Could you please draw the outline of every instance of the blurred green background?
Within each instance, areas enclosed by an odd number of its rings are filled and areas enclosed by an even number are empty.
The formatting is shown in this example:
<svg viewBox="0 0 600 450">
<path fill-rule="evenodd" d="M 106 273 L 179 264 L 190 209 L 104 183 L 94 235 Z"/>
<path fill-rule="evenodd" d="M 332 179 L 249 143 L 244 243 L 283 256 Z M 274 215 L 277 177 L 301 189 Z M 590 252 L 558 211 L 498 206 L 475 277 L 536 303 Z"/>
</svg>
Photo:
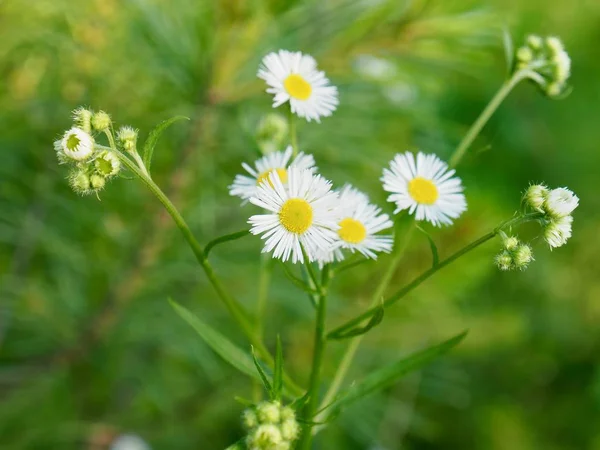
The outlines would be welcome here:
<svg viewBox="0 0 600 450">
<path fill-rule="evenodd" d="M 272 103 L 255 74 L 262 55 L 282 47 L 312 53 L 340 91 L 339 111 L 320 125 L 299 124 L 300 147 L 314 154 L 322 173 L 339 185 L 349 180 L 382 205 L 386 204 L 377 178 L 395 152 L 418 148 L 446 158 L 506 76 L 501 29 L 508 27 L 518 46 L 527 32 L 561 35 L 573 61 L 572 96 L 552 102 L 527 83 L 518 86 L 484 130 L 460 168 L 470 208 L 451 228 L 430 229 L 443 257 L 493 228 L 518 208 L 520 194 L 531 180 L 572 188 L 581 199 L 570 244 L 551 253 L 539 239 L 534 242 L 536 261 L 526 272 L 500 274 L 491 261 L 501 244 L 494 240 L 443 271 L 387 312 L 384 322 L 366 337 L 347 382 L 394 358 L 468 329 L 468 338 L 450 354 L 377 397 L 358 403 L 318 436 L 318 449 L 452 449 L 519 450 L 600 449 L 600 250 L 597 187 L 600 164 L 597 105 L 600 100 L 600 3 L 595 0 L 402 1 L 286 0 L 37 0 L 0 2 L 0 426 L 0 449 L 104 449 L 121 433 L 138 433 L 155 449 L 222 449 L 242 435 L 239 416 L 243 408 L 233 396 L 252 396 L 252 384 L 213 353 L 173 311 L 166 300 L 170 295 L 244 346 L 248 344 L 233 325 L 179 233 L 159 204 L 139 182 L 118 179 L 100 197 L 78 197 L 70 191 L 51 144 L 70 123 L 70 111 L 81 104 L 110 112 L 116 123 L 138 127 L 143 137 L 158 122 L 175 114 L 189 115 L 191 122 L 175 124 L 163 137 L 156 152 L 153 175 L 183 213 L 201 242 L 243 228 L 252 208 L 227 195 L 227 187 L 243 162 L 255 159 L 254 127 Z M 302 383 L 307 379 L 312 348 L 313 311 L 307 299 L 276 268 L 266 319 L 266 338 L 271 349 L 277 332 L 282 334 L 288 368 Z M 215 250 L 212 258 L 218 274 L 250 310 L 255 305 L 260 240 L 249 237 Z M 376 265 L 363 266 L 335 280 L 328 325 L 332 327 L 364 309 L 386 258 Z M 392 283 L 397 289 L 429 266 L 431 257 L 425 238 L 414 240 Z M 331 376 L 344 344 L 330 344 L 325 376 Z M 389 65 L 374 65 L 371 57 L 383 58 Z M 535 236 L 534 226 L 521 234 Z"/>
</svg>

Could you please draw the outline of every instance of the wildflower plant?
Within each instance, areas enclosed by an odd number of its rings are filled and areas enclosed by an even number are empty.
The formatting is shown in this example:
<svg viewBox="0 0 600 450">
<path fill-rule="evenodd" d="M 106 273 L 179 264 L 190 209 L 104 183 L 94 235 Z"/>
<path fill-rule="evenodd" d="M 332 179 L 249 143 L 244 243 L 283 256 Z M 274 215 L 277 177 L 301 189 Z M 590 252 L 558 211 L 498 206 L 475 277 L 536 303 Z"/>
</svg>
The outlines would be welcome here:
<svg viewBox="0 0 600 450">
<path fill-rule="evenodd" d="M 450 226 L 467 212 L 469 186 L 464 186 L 456 169 L 477 135 L 508 93 L 522 80 L 529 79 L 538 84 L 551 98 L 564 93 L 570 70 L 569 58 L 558 38 L 529 37 L 516 53 L 510 76 L 464 137 L 447 162 L 433 153 L 399 151 L 382 171 L 382 192 L 387 192 L 389 205 L 376 205 L 348 180 L 339 188 L 326 178 L 327 167 L 317 168 L 318 155 L 300 152 L 295 127 L 296 117 L 318 122 L 334 113 L 339 104 L 338 92 L 310 55 L 282 50 L 266 55 L 258 69 L 258 77 L 265 81 L 275 108 L 288 107 L 288 120 L 277 114 L 269 114 L 259 124 L 255 137 L 263 156 L 253 162 L 242 162 L 245 173 L 237 174 L 229 188 L 229 195 L 240 198 L 246 219 L 240 221 L 241 231 L 219 237 L 202 246 L 175 206 L 154 181 L 150 171 L 154 149 L 163 130 L 182 117 L 175 117 L 159 124 L 140 148 L 137 129 L 125 124 L 115 134 L 110 114 L 79 108 L 74 111 L 74 124 L 54 143 L 59 163 L 70 166 L 69 185 L 79 194 L 97 193 L 124 168 L 141 181 L 159 200 L 177 224 L 216 293 L 253 348 L 251 354 L 180 305 L 172 301 L 173 308 L 224 359 L 245 374 L 263 383 L 270 400 L 247 402 L 241 419 L 246 435 L 229 449 L 269 450 L 310 449 L 316 433 L 357 400 L 390 386 L 406 373 L 418 369 L 459 343 L 466 333 L 392 362 L 346 387 L 343 381 L 365 333 L 375 332 L 387 309 L 448 265 L 494 238 L 500 238 L 501 250 L 492 261 L 501 271 L 524 270 L 534 262 L 533 242 L 522 242 L 517 233 L 520 226 L 530 221 L 539 223 L 539 235 L 552 249 L 563 246 L 572 235 L 572 215 L 580 200 L 568 188 L 549 188 L 542 184 L 531 185 L 524 192 L 519 210 L 509 219 L 454 253 L 441 259 L 433 237 L 416 223 L 428 222 L 436 227 Z M 293 285 L 304 291 L 315 310 L 313 358 L 307 385 L 303 385 L 283 369 L 283 348 L 278 338 L 274 356 L 262 339 L 260 328 L 262 317 L 253 317 L 220 280 L 210 262 L 210 252 L 216 245 L 254 235 L 263 240 L 262 274 L 270 273 L 274 265 L 264 261 L 277 260 Z M 376 260 L 380 253 L 391 253 L 372 295 L 370 307 L 332 329 L 327 329 L 328 293 L 336 275 L 369 260 Z M 395 293 L 387 294 L 387 288 L 415 229 L 426 233 L 432 251 L 433 265 Z M 322 371 L 330 341 L 345 341 L 349 343 L 325 391 Z M 407 230 L 399 225 L 402 217 L 411 224 Z"/>
</svg>

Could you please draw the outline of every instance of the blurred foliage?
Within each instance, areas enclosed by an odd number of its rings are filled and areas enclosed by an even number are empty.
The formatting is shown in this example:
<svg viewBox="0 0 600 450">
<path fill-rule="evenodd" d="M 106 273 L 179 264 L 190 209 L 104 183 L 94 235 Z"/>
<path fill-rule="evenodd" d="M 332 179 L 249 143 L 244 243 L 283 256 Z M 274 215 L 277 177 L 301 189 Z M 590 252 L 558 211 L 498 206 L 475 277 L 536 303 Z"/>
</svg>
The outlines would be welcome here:
<svg viewBox="0 0 600 450">
<path fill-rule="evenodd" d="M 282 47 L 312 53 L 340 90 L 341 108 L 321 125 L 300 124 L 300 147 L 314 154 L 325 176 L 340 184 L 349 180 L 384 205 L 378 180 L 381 169 L 397 151 L 420 148 L 447 157 L 504 78 L 502 28 L 507 25 L 518 43 L 528 31 L 561 35 L 573 60 L 573 94 L 564 101 L 549 101 L 528 85 L 519 86 L 484 130 L 459 172 L 467 187 L 470 210 L 451 228 L 431 231 L 443 257 L 496 225 L 518 207 L 519 195 L 530 180 L 569 186 L 582 198 L 570 244 L 551 253 L 541 242 L 535 242 L 536 261 L 526 273 L 498 273 L 491 261 L 500 245 L 490 243 L 436 276 L 388 312 L 383 323 L 367 336 L 350 375 L 355 378 L 388 360 L 469 328 L 468 338 L 447 357 L 381 395 L 362 402 L 321 433 L 318 449 L 600 449 L 600 282 L 599 199 L 595 197 L 600 154 L 597 150 L 597 118 L 592 107 L 600 98 L 596 44 L 600 38 L 600 3 L 594 1 L 444 0 L 211 0 L 90 0 L 82 3 L 68 0 L 6 0 L 0 3 L 0 264 L 0 447 L 8 449 L 103 449 L 120 432 L 137 432 L 156 449 L 221 449 L 242 435 L 235 395 L 252 396 L 252 385 L 210 351 L 166 303 L 170 295 L 245 346 L 171 221 L 140 183 L 117 180 L 98 199 L 76 197 L 69 189 L 52 150 L 52 140 L 69 125 L 70 110 L 81 104 L 111 112 L 118 124 L 131 124 L 145 133 L 163 119 L 180 113 L 193 119 L 170 128 L 156 150 L 154 176 L 181 209 L 201 241 L 243 228 L 249 212 L 225 191 L 243 161 L 255 158 L 254 128 L 271 103 L 255 73 L 263 54 Z M 305 382 L 310 362 L 313 312 L 306 298 L 276 269 L 266 321 L 266 338 L 273 349 L 276 333 L 282 333 L 288 369 Z M 255 303 L 260 241 L 248 237 L 215 250 L 212 257 L 221 278 L 250 309 Z M 329 317 L 332 326 L 364 309 L 384 258 L 379 265 L 366 265 L 336 279 Z M 393 282 L 396 289 L 431 264 L 427 241 L 414 241 Z M 372 55 L 392 63 L 383 73 L 367 63 Z M 329 362 L 345 348 L 333 342 Z"/>
</svg>

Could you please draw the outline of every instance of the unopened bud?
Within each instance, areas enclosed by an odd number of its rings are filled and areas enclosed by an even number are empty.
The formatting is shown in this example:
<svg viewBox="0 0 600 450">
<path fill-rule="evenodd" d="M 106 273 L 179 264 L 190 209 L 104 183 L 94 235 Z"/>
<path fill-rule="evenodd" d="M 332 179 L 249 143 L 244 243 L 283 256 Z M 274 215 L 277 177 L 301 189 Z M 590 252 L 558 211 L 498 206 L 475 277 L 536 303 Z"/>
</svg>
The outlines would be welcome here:
<svg viewBox="0 0 600 450">
<path fill-rule="evenodd" d="M 289 132 L 289 126 L 287 120 L 282 115 L 275 113 L 265 115 L 257 127 L 255 137 L 259 148 L 263 154 L 267 154 L 279 150 L 284 144 Z"/>
<path fill-rule="evenodd" d="M 531 185 L 524 194 L 523 199 L 529 207 L 539 212 L 544 212 L 543 206 L 545 202 L 549 191 L 545 185 L 539 184 L 537 185 Z"/>
<path fill-rule="evenodd" d="M 123 149 L 129 152 L 134 152 L 136 148 L 138 133 L 134 128 L 128 126 L 124 126 L 119 129 L 117 134 L 117 138 L 120 144 L 122 145 Z"/>
<path fill-rule="evenodd" d="M 73 119 L 76 125 L 88 134 L 91 133 L 91 121 L 93 112 L 83 107 L 79 107 L 73 111 Z"/>
<path fill-rule="evenodd" d="M 507 271 L 512 269 L 514 267 L 513 263 L 513 259 L 511 255 L 508 251 L 504 250 L 499 254 L 495 257 L 495 262 L 499 269 L 503 271 Z"/>
<path fill-rule="evenodd" d="M 529 264 L 533 261 L 533 254 L 532 250 L 530 246 L 526 244 L 522 244 L 513 252 L 513 260 L 516 268 L 522 270 L 526 269 Z"/>
<path fill-rule="evenodd" d="M 93 114 L 91 121 L 92 127 L 97 131 L 103 132 L 109 129 L 111 122 L 110 116 L 104 111 L 100 111 Z"/>
<path fill-rule="evenodd" d="M 111 151 L 107 150 L 99 154 L 94 161 L 94 165 L 97 173 L 105 178 L 109 178 L 114 176 L 118 174 L 121 167 L 121 163 L 117 156 Z"/>
<path fill-rule="evenodd" d="M 69 184 L 76 194 L 84 195 L 91 193 L 91 187 L 90 178 L 84 170 L 74 170 L 69 176 Z"/>
</svg>

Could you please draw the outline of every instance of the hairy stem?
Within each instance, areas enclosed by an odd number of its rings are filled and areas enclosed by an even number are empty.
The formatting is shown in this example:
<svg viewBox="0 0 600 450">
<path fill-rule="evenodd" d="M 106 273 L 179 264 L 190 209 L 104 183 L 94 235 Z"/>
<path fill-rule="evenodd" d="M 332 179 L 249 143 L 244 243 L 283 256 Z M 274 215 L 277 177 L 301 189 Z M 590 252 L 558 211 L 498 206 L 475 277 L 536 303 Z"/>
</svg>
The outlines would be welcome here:
<svg viewBox="0 0 600 450">
<path fill-rule="evenodd" d="M 309 384 L 308 395 L 308 401 L 304 413 L 305 424 L 303 430 L 303 434 L 297 449 L 304 450 L 310 450 L 313 436 L 311 421 L 313 421 L 319 402 L 319 394 L 321 379 L 321 371 L 326 343 L 325 324 L 327 305 L 327 287 L 329 280 L 329 266 L 327 265 L 323 268 L 322 275 L 322 279 L 319 288 L 319 299 L 317 307 L 317 313 L 314 340 L 314 349 L 312 367 Z"/>
</svg>

